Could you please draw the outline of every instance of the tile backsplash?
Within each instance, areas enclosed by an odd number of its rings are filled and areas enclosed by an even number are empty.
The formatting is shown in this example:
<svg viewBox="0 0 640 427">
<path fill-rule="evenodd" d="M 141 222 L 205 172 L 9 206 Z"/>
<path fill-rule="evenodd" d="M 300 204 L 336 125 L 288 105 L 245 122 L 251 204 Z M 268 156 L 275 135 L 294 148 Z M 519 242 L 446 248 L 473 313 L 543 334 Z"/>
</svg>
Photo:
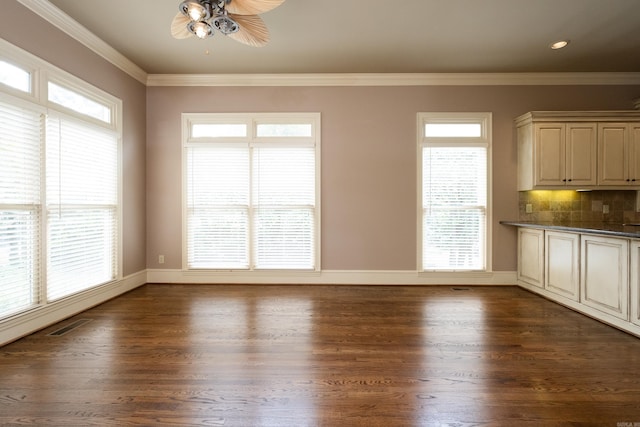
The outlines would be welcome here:
<svg viewBox="0 0 640 427">
<path fill-rule="evenodd" d="M 586 191 L 564 190 L 536 190 L 519 192 L 519 221 L 537 221 L 559 223 L 574 222 L 578 221 L 587 222 L 601 221 L 614 223 L 633 222 L 640 222 L 640 212 L 636 212 L 636 200 L 638 196 L 638 192 L 634 190 L 608 190 Z M 527 212 L 527 205 L 530 205 L 530 213 Z M 607 206 L 609 212 L 605 213 Z"/>
</svg>

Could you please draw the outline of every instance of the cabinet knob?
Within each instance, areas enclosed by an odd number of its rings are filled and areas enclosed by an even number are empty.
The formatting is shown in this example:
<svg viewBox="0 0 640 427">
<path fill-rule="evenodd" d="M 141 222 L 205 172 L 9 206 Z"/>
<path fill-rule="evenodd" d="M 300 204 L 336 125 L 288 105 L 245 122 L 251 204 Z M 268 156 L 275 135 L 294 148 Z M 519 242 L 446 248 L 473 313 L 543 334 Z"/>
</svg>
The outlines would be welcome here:
<svg viewBox="0 0 640 427">
<path fill-rule="evenodd" d="M 633 182 L 637 181 L 635 180 L 637 179 L 632 179 Z"/>
<path fill-rule="evenodd" d="M 571 180 L 573 179 L 568 179 L 569 182 L 573 181 Z"/>
<path fill-rule="evenodd" d="M 626 179 L 627 182 L 632 181 L 630 179 Z"/>
</svg>

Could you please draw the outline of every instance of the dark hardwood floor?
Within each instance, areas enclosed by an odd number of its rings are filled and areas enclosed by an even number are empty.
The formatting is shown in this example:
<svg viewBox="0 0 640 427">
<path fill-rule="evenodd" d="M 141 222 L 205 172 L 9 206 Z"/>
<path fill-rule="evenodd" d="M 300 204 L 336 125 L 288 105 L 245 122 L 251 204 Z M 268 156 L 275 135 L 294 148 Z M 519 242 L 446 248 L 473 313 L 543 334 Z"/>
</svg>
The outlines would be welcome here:
<svg viewBox="0 0 640 427">
<path fill-rule="evenodd" d="M 249 426 L 640 426 L 640 339 L 600 323 L 515 287 L 464 287 L 148 285 L 0 349 L 0 425 L 93 426 L 168 425 Z M 79 319 L 91 320 L 60 336 L 47 335 Z"/>
</svg>

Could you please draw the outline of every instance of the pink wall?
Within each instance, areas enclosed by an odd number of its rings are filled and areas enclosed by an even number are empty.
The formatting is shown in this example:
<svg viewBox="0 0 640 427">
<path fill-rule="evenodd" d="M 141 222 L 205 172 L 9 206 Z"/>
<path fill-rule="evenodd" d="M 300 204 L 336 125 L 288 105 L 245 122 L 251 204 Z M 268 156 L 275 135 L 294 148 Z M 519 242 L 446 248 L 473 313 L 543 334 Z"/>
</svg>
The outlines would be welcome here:
<svg viewBox="0 0 640 427">
<path fill-rule="evenodd" d="M 181 112 L 321 112 L 322 119 L 322 270 L 414 270 L 416 266 L 416 191 L 416 113 L 421 112 L 493 112 L 493 271 L 516 271 L 516 230 L 497 224 L 501 220 L 518 218 L 518 194 L 516 190 L 516 154 L 513 123 L 514 117 L 531 110 L 567 110 L 632 109 L 632 100 L 640 95 L 640 86 L 493 86 L 479 87 L 457 86 L 427 86 L 423 87 L 272 87 L 238 88 L 148 87 L 147 94 L 147 190 L 148 229 L 147 264 L 149 268 L 181 268 Z M 157 265 L 158 254 L 165 254 L 165 264 Z"/>
<path fill-rule="evenodd" d="M 0 36 L 9 42 L 84 80 L 119 98 L 123 101 L 123 226 L 123 245 L 124 259 L 123 272 L 125 276 L 146 269 L 146 199 L 145 192 L 146 92 L 145 86 L 51 25 L 15 1 L 3 1 L 0 16 Z"/>
<path fill-rule="evenodd" d="M 181 268 L 181 168 L 180 113 L 185 112 L 260 112 L 301 111 L 322 113 L 322 268 L 326 270 L 412 270 L 416 268 L 416 113 L 432 111 L 469 112 L 493 112 L 493 270 L 512 271 L 516 270 L 515 230 L 497 224 L 500 219 L 517 219 L 516 163 L 513 118 L 529 110 L 566 110 L 631 109 L 633 99 L 640 96 L 640 86 L 494 86 L 478 87 L 456 86 L 394 87 L 272 87 L 238 88 L 146 87 L 15 2 L 5 0 L 0 18 L 0 37 L 124 100 L 124 275 L 148 268 Z M 158 254 L 165 255 L 166 264 L 157 265 Z"/>
</svg>

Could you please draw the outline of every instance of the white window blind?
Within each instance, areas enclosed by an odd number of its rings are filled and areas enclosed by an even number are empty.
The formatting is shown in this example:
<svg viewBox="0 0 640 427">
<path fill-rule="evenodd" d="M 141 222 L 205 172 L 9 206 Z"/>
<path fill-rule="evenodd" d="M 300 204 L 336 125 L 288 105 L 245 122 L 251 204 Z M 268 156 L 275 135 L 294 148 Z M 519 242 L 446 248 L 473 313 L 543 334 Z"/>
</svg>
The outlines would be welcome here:
<svg viewBox="0 0 640 427">
<path fill-rule="evenodd" d="M 484 227 L 486 220 L 486 148 L 466 147 L 426 147 L 423 151 L 423 269 L 484 270 L 484 250 L 485 242 Z"/>
<path fill-rule="evenodd" d="M 46 156 L 47 168 L 46 180 L 47 216 L 47 300 L 52 301 L 112 280 L 116 277 L 117 269 L 118 168 L 118 140 L 113 132 L 73 119 L 51 116 L 47 120 Z"/>
<path fill-rule="evenodd" d="M 421 231 L 422 270 L 444 270 L 448 271 L 469 270 L 486 270 L 487 237 L 488 177 L 488 160 L 489 144 L 488 119 L 480 117 L 458 116 L 452 113 L 427 115 L 421 118 L 427 123 L 422 125 L 421 146 L 421 192 L 422 208 Z"/>
<path fill-rule="evenodd" d="M 191 268 L 214 268 L 245 269 L 249 267 L 249 205 L 250 201 L 249 182 L 249 150 L 247 144 L 237 147 L 202 146 L 190 147 L 187 152 L 188 184 L 187 182 L 188 263 Z"/>
<path fill-rule="evenodd" d="M 267 147 L 253 149 L 253 190 L 255 213 L 254 218 L 255 268 L 312 268 L 314 264 L 315 160 L 315 149 L 311 147 Z"/>
<path fill-rule="evenodd" d="M 0 101 L 0 318 L 8 316 L 35 306 L 38 302 L 40 263 L 41 182 L 43 113 Z"/>
<path fill-rule="evenodd" d="M 261 115 L 263 122 L 250 125 L 238 123 L 243 120 L 251 123 L 251 117 L 245 115 L 218 117 L 214 115 L 206 116 L 198 115 L 196 122 L 186 121 L 191 139 L 185 140 L 186 216 L 186 236 L 187 268 L 234 269 L 317 269 L 317 232 L 318 228 L 317 179 L 317 144 L 314 123 L 294 123 L 274 121 Z M 225 124 L 224 118 L 232 120 Z"/>
</svg>

